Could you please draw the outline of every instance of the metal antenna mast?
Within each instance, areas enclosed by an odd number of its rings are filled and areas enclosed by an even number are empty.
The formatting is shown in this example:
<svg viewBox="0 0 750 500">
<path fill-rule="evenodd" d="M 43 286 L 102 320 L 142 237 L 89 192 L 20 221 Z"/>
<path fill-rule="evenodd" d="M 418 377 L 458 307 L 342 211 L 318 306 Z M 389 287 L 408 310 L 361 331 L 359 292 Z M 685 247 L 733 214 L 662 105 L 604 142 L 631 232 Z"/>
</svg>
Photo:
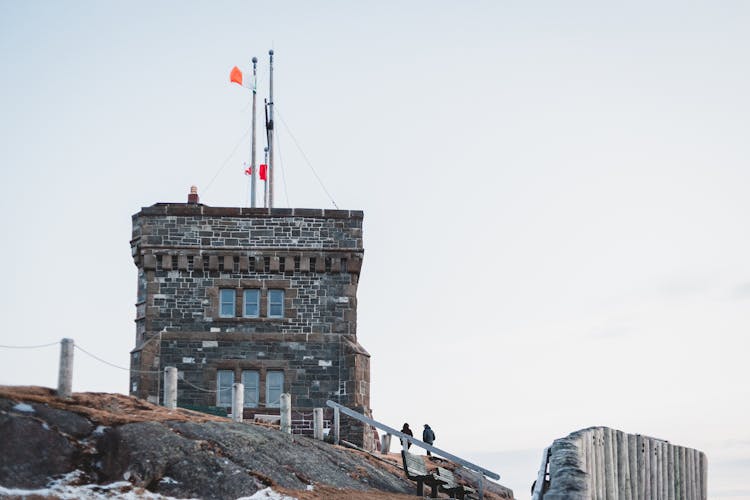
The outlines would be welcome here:
<svg viewBox="0 0 750 500">
<path fill-rule="evenodd" d="M 253 71 L 252 103 L 252 130 L 251 163 L 250 167 L 251 177 L 251 207 L 256 208 L 256 178 L 257 174 L 256 153 L 256 101 L 257 79 L 256 75 L 257 57 L 252 57 Z"/>
<path fill-rule="evenodd" d="M 270 69 L 269 84 L 268 121 L 267 125 L 268 131 L 268 145 L 269 149 L 268 166 L 268 204 L 269 208 L 273 208 L 274 204 L 273 177 L 274 179 L 274 150 L 273 131 L 274 127 L 273 120 L 273 58 L 274 52 L 272 48 L 269 52 L 269 65 Z"/>
</svg>

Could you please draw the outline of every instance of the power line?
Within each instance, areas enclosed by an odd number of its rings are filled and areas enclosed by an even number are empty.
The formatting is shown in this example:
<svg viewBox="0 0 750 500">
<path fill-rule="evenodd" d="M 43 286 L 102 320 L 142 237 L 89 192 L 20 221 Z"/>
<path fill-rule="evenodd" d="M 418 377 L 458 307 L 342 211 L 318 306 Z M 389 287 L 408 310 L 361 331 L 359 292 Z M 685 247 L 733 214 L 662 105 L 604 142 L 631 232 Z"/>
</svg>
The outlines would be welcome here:
<svg viewBox="0 0 750 500">
<path fill-rule="evenodd" d="M 249 126 L 237 142 L 229 155 L 225 160 L 220 166 L 214 175 L 205 188 L 202 188 L 202 192 L 206 193 L 218 176 L 225 167 L 234 156 L 237 150 L 240 146 L 249 133 L 251 132 L 252 126 Z"/>
<path fill-rule="evenodd" d="M 337 209 L 339 208 L 332 196 L 326 188 L 318 174 L 312 165 L 312 164 L 302 149 L 299 143 L 296 138 L 292 133 L 289 127 L 281 114 L 277 107 L 276 111 L 282 123 L 292 139 L 303 158 L 312 171 L 315 177 L 323 190 L 329 198 L 335 208 Z"/>
<path fill-rule="evenodd" d="M 75 343 L 74 345 L 75 348 L 83 352 L 93 358 L 99 361 L 112 367 L 131 372 L 132 373 L 160 374 L 160 371 L 148 371 L 136 370 L 120 366 L 107 361 L 86 350 Z"/>
<path fill-rule="evenodd" d="M 13 349 L 33 349 L 47 347 L 54 345 L 60 344 L 60 340 L 52 343 L 37 345 L 14 346 L 12 345 L 0 345 L 0 348 Z"/>
</svg>

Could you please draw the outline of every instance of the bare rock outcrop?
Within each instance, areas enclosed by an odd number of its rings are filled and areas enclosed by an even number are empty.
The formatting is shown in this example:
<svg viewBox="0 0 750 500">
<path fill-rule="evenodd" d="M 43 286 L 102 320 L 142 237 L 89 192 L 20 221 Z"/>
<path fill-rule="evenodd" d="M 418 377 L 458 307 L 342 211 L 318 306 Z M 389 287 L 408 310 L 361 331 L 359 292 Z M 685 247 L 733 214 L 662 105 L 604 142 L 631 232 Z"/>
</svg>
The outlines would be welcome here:
<svg viewBox="0 0 750 500">
<path fill-rule="evenodd" d="M 207 419 L 200 415 L 193 419 L 183 411 L 176 414 L 179 418 L 173 421 L 164 409 L 155 409 L 152 422 L 137 417 L 132 423 L 124 415 L 110 415 L 99 407 L 97 412 L 82 409 L 83 415 L 71 410 L 80 403 L 59 401 L 51 394 L 25 398 L 0 390 L 0 485 L 15 488 L 40 488 L 54 478 L 78 470 L 83 472 L 85 481 L 102 484 L 125 480 L 138 487 L 169 496 L 214 499 L 231 499 L 250 495 L 268 486 L 304 491 L 311 485 L 334 489 L 368 492 L 413 493 L 413 484 L 405 479 L 398 469 L 368 459 L 366 455 L 301 436 L 291 436 L 266 427 L 234 423 L 226 419 Z M 138 400 L 121 395 L 120 405 L 141 404 Z"/>
</svg>

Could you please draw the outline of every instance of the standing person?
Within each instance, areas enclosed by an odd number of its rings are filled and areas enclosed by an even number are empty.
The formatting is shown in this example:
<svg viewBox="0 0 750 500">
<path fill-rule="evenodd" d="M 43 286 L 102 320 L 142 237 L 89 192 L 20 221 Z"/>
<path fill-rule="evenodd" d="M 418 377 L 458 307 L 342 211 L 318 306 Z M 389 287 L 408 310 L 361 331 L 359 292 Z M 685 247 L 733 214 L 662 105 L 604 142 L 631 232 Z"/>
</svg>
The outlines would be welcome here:
<svg viewBox="0 0 750 500">
<path fill-rule="evenodd" d="M 408 423 L 404 423 L 401 430 L 402 433 L 413 437 L 413 433 L 409 427 Z M 408 441 L 407 445 L 407 449 L 411 448 L 412 443 Z M 402 446 L 403 444 L 403 438 L 402 440 Z"/>
<path fill-rule="evenodd" d="M 428 444 L 432 445 L 435 439 L 435 433 L 428 424 L 424 424 L 423 437 L 423 441 Z M 427 456 L 431 456 L 431 452 L 427 449 Z"/>
</svg>

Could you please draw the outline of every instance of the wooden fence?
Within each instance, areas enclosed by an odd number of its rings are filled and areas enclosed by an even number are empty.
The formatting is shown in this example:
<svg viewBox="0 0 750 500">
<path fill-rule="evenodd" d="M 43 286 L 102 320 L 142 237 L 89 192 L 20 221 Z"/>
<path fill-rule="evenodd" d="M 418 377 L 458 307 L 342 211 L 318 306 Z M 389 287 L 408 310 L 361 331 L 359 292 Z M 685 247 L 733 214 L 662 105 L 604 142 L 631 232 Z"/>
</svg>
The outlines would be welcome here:
<svg viewBox="0 0 750 500">
<path fill-rule="evenodd" d="M 705 454 L 697 450 L 671 444 L 663 440 L 636 434 L 630 434 L 604 427 L 594 427 L 575 432 L 564 438 L 557 440 L 547 449 L 534 490 L 533 500 L 583 499 L 630 500 L 646 499 L 655 500 L 707 500 L 707 459 Z"/>
</svg>

